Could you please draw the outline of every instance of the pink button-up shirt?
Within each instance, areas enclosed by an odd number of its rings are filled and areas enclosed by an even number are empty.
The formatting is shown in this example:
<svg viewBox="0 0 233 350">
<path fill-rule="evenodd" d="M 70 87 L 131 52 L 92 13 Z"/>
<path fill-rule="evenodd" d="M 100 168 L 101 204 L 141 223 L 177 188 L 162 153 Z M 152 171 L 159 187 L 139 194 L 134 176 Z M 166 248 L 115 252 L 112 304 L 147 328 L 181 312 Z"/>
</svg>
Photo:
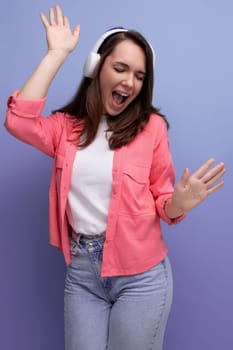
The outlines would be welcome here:
<svg viewBox="0 0 233 350">
<path fill-rule="evenodd" d="M 164 120 L 156 114 L 152 114 L 144 130 L 129 144 L 114 151 L 112 174 L 112 188 L 106 232 L 106 238 L 103 249 L 102 276 L 111 276 L 133 274 L 145 271 L 164 259 L 168 251 L 161 233 L 160 218 L 169 224 L 178 223 L 184 216 L 172 220 L 167 217 L 164 211 L 164 205 L 167 199 L 171 197 L 175 180 L 173 163 L 170 152 L 166 126 Z M 45 117 L 41 115 L 44 106 L 45 100 L 25 100 L 17 98 L 17 91 L 8 99 L 8 107 L 5 125 L 9 132 L 17 138 L 35 147 L 41 151 L 54 158 L 54 163 L 49 194 L 49 211 L 50 243 L 58 248 L 63 252 L 66 264 L 70 264 L 71 260 L 69 240 L 69 225 L 66 215 L 66 205 L 73 163 L 77 148 L 72 140 L 77 139 L 82 129 L 82 123 L 74 128 L 74 119 L 67 114 L 59 113 Z"/>
</svg>

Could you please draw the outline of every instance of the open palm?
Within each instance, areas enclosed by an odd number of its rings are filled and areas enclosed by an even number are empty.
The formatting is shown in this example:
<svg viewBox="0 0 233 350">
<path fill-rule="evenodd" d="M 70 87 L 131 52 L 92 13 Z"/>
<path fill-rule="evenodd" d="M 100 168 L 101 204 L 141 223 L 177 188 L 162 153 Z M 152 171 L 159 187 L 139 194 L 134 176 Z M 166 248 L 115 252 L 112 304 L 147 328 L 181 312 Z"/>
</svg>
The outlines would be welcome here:
<svg viewBox="0 0 233 350">
<path fill-rule="evenodd" d="M 209 195 L 217 190 L 224 185 L 223 181 L 216 183 L 216 181 L 220 179 L 225 172 L 225 168 L 224 163 L 219 163 L 213 168 L 209 170 L 209 169 L 214 162 L 214 158 L 211 158 L 200 167 L 200 168 L 190 176 L 189 169 L 185 169 L 183 175 L 175 188 L 173 196 L 173 200 L 180 209 L 185 212 L 190 210 L 198 205 Z"/>
<path fill-rule="evenodd" d="M 74 50 L 79 40 L 80 26 L 78 25 L 75 26 L 73 32 L 71 30 L 68 18 L 64 16 L 61 9 L 59 5 L 55 5 L 55 10 L 51 7 L 49 14 L 49 21 L 46 17 L 44 13 L 40 14 L 41 19 L 46 31 L 46 35 L 48 46 L 48 50 L 61 50 L 69 53 Z"/>
</svg>

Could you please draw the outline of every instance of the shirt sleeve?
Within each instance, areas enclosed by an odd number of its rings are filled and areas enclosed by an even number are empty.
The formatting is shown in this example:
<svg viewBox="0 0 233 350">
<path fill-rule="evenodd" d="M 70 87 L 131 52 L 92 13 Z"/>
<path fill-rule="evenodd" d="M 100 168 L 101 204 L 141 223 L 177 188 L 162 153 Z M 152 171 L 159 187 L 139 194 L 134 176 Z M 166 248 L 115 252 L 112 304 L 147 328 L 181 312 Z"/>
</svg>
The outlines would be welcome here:
<svg viewBox="0 0 233 350">
<path fill-rule="evenodd" d="M 156 209 L 159 215 L 166 223 L 170 225 L 179 223 L 186 215 L 185 213 L 177 218 L 170 219 L 166 214 L 164 208 L 167 200 L 172 197 L 173 191 L 174 193 L 175 174 L 173 162 L 169 146 L 169 142 L 166 124 L 161 117 L 157 116 L 156 121 L 156 125 L 154 126 L 157 130 L 155 139 L 155 143 L 153 153 L 153 157 L 150 175 L 150 189 L 154 197 Z"/>
<path fill-rule="evenodd" d="M 46 99 L 47 98 L 31 100 L 17 98 L 18 91 L 15 91 L 9 98 L 7 104 L 7 110 L 5 124 L 6 129 L 15 137 L 20 140 L 35 147 L 49 156 L 54 157 L 60 134 L 64 123 L 64 119 L 61 113 L 56 113 L 47 117 L 42 116 L 42 112 Z"/>
</svg>

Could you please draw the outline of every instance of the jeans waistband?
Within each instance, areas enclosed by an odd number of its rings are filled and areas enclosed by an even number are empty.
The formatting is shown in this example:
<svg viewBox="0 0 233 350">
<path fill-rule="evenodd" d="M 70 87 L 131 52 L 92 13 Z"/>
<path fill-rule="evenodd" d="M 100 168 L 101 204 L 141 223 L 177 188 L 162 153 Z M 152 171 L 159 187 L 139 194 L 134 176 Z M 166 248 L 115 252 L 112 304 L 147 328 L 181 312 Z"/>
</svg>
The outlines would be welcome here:
<svg viewBox="0 0 233 350">
<path fill-rule="evenodd" d="M 92 240 L 101 240 L 101 241 L 105 239 L 105 232 L 101 234 L 90 234 L 76 233 L 76 232 L 72 230 L 71 233 L 71 240 L 72 242 L 76 242 L 76 244 L 80 244 L 78 243 Z"/>
<path fill-rule="evenodd" d="M 71 255 L 75 255 L 77 251 L 77 248 L 80 247 L 90 248 L 91 247 L 98 250 L 102 250 L 105 239 L 105 234 L 95 235 L 77 233 L 73 231 L 72 230 L 72 235 L 70 238 L 70 243 Z"/>
</svg>

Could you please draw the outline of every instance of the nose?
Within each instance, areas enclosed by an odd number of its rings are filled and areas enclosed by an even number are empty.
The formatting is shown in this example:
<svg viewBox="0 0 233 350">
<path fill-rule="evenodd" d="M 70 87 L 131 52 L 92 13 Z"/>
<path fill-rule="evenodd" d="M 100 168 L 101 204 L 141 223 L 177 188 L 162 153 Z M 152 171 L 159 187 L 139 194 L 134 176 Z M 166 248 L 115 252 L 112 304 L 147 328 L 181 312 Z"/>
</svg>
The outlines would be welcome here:
<svg viewBox="0 0 233 350">
<path fill-rule="evenodd" d="M 134 74 L 130 72 L 128 72 L 124 77 L 123 81 L 122 82 L 122 83 L 125 87 L 132 88 L 134 84 Z"/>
</svg>

